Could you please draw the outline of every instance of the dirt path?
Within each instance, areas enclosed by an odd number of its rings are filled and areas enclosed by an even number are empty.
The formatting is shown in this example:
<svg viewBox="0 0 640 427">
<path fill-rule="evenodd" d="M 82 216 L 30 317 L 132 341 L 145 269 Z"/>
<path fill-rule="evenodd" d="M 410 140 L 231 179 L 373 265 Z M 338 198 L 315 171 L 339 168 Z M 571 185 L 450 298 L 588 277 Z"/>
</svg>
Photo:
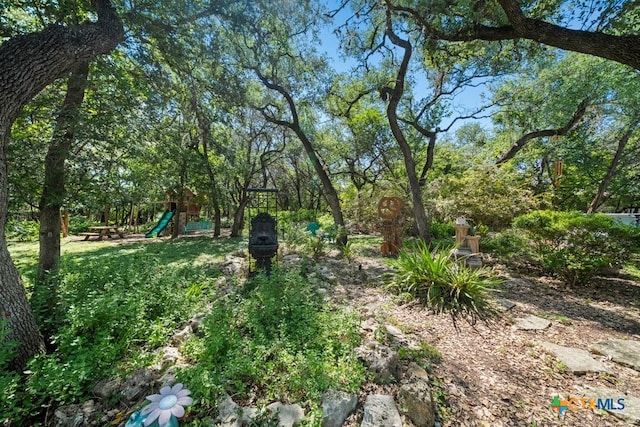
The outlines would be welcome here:
<svg viewBox="0 0 640 427">
<path fill-rule="evenodd" d="M 435 383 L 433 391 L 445 415 L 442 426 L 490 426 L 494 427 L 575 426 L 585 427 L 629 425 L 606 412 L 588 410 L 568 411 L 561 418 L 550 406 L 555 395 L 561 398 L 580 397 L 587 388 L 605 387 L 619 391 L 622 398 L 627 393 L 640 395 L 640 373 L 599 356 L 593 356 L 605 365 L 607 373 L 590 373 L 575 376 L 552 355 L 544 350 L 540 343 L 544 341 L 585 350 L 593 343 L 610 338 L 640 340 L 640 285 L 625 277 L 598 279 L 593 286 L 568 290 L 549 278 L 515 278 L 503 273 L 508 279 L 498 298 L 515 303 L 494 326 L 478 325 L 474 328 L 461 323 L 457 332 L 448 316 L 434 315 L 417 303 L 399 304 L 381 286 L 384 261 L 380 259 L 361 257 L 355 261 L 362 268 L 350 267 L 338 273 L 340 285 L 336 286 L 334 297 L 359 311 L 362 316 L 400 327 L 413 342 L 426 342 L 439 350 L 443 359 L 430 369 Z M 513 320 L 534 315 L 550 320 L 552 325 L 541 331 L 518 330 Z M 340 267 L 328 260 L 334 271 Z"/>
</svg>

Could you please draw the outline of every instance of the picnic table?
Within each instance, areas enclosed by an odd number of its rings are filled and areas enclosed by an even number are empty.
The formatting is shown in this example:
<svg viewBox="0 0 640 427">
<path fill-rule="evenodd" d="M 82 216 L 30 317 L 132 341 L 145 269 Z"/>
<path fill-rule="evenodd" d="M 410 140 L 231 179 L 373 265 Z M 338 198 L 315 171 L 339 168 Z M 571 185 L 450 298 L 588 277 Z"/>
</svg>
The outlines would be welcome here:
<svg viewBox="0 0 640 427">
<path fill-rule="evenodd" d="M 111 226 L 94 226 L 88 227 L 88 232 L 79 233 L 79 235 L 85 236 L 84 240 L 88 240 L 92 237 L 96 237 L 97 240 L 101 240 L 105 237 L 112 238 L 115 236 L 122 238 L 124 237 L 124 232 L 120 231 L 118 226 L 113 225 Z"/>
</svg>

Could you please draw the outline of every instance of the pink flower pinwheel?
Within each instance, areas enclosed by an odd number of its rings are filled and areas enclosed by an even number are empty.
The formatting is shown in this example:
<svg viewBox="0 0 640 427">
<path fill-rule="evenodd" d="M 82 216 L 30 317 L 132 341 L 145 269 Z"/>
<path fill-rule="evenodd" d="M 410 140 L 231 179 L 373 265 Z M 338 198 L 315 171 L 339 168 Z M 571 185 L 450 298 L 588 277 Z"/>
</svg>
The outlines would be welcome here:
<svg viewBox="0 0 640 427">
<path fill-rule="evenodd" d="M 174 415 L 177 419 L 185 415 L 185 411 L 183 406 L 189 405 L 193 403 L 193 399 L 189 396 L 190 390 L 183 388 L 183 384 L 179 383 L 171 387 L 167 386 L 160 389 L 160 394 L 149 395 L 146 399 L 153 402 L 141 411 L 141 415 L 148 415 L 144 421 L 144 427 L 151 425 L 157 419 L 159 427 L 165 427 Z"/>
</svg>

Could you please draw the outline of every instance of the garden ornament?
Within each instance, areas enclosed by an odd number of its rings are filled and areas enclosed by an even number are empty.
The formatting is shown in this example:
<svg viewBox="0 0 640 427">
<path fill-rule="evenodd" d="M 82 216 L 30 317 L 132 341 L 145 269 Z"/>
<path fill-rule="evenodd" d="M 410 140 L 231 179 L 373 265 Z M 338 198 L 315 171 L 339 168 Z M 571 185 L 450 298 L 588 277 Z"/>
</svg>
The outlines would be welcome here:
<svg viewBox="0 0 640 427">
<path fill-rule="evenodd" d="M 398 218 L 403 206 L 402 200 L 397 197 L 382 197 L 378 204 L 378 212 L 379 216 L 382 220 L 381 225 L 381 233 L 383 236 L 383 243 L 381 247 L 381 252 L 385 255 L 397 255 L 401 246 L 401 233 Z"/>
<path fill-rule="evenodd" d="M 130 417 L 125 426 L 126 427 L 178 427 L 178 419 L 184 416 L 185 412 L 184 407 L 193 403 L 193 399 L 189 397 L 190 391 L 182 386 L 184 385 L 179 383 L 171 387 L 167 386 L 160 389 L 160 394 L 155 394 L 145 397 L 152 403 L 141 410 L 134 412 Z"/>
</svg>

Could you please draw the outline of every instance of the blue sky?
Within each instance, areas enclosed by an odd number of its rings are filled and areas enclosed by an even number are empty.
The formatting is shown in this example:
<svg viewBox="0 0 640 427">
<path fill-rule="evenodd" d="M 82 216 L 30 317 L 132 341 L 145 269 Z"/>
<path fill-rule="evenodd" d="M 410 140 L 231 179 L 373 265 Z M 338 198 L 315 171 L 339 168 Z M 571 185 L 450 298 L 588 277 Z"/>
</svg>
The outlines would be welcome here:
<svg viewBox="0 0 640 427">
<path fill-rule="evenodd" d="M 345 59 L 340 56 L 340 42 L 337 36 L 334 32 L 335 27 L 344 23 L 345 20 L 351 16 L 351 10 L 343 10 L 335 18 L 332 25 L 327 26 L 321 34 L 321 41 L 322 45 L 320 49 L 327 54 L 330 59 L 331 64 L 336 71 L 348 73 L 357 64 L 354 60 L 349 58 Z M 458 109 L 469 110 L 477 108 L 481 103 L 481 93 L 487 93 L 487 88 L 484 86 L 466 88 L 454 99 Z M 492 128 L 490 119 L 480 119 L 479 123 L 488 130 Z M 327 4 L 327 11 L 338 7 L 339 1 L 333 0 L 329 0 Z M 455 124 L 451 131 L 455 131 L 461 125 L 468 121 L 462 121 Z M 419 84 L 416 88 L 417 92 L 417 96 L 420 96 Z M 441 126 L 447 126 L 449 122 L 444 122 Z M 420 76 L 414 76 L 419 79 Z M 424 96 L 427 95 L 425 90 Z M 426 81 L 424 86 L 426 89 Z"/>
</svg>

